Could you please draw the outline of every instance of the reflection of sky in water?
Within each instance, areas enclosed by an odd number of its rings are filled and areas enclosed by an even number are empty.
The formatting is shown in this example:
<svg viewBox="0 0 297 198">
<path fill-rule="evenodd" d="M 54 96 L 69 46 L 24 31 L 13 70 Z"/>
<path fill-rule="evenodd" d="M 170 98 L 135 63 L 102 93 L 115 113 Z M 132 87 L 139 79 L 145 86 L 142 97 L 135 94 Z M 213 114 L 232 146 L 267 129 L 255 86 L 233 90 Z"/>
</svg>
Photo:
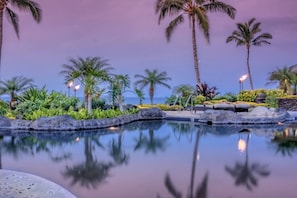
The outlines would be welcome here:
<svg viewBox="0 0 297 198">
<path fill-rule="evenodd" d="M 41 176 L 57 183 L 66 188 L 77 196 L 90 198 L 94 197 L 115 198 L 119 197 L 144 198 L 157 197 L 157 193 L 163 198 L 173 197 L 168 192 L 164 184 L 166 174 L 168 174 L 174 187 L 185 197 L 189 191 L 191 176 L 193 154 L 198 128 L 186 124 L 177 126 L 170 123 L 152 122 L 148 124 L 141 125 L 141 131 L 128 125 L 114 131 L 122 131 L 119 134 L 115 133 L 100 135 L 93 133 L 86 138 L 81 134 L 73 135 L 66 141 L 58 143 L 40 142 L 36 145 L 36 140 L 31 141 L 31 146 L 19 137 L 14 139 L 16 146 L 12 146 L 11 138 L 7 136 L 3 138 L 1 147 L 2 168 L 5 169 L 21 171 Z M 224 133 L 216 131 L 211 133 L 206 132 L 214 129 L 203 128 L 200 132 L 200 138 L 198 146 L 199 161 L 196 161 L 194 183 L 194 190 L 198 187 L 206 174 L 208 174 L 207 191 L 208 198 L 226 197 L 235 198 L 239 197 L 244 198 L 283 197 L 290 198 L 296 197 L 295 184 L 297 174 L 295 170 L 297 162 L 296 151 L 292 153 L 291 157 L 276 153 L 277 147 L 271 143 L 272 132 L 263 131 L 267 129 L 253 130 L 248 139 L 248 133 L 237 133 L 227 129 Z M 261 168 L 264 176 L 251 172 L 255 179 L 251 185 L 251 190 L 248 190 L 244 182 L 236 186 L 236 176 L 232 177 L 226 169 L 235 170 L 236 165 L 244 165 L 247 159 L 247 166 L 252 169 Z M 82 180 L 78 178 L 74 185 L 70 183 L 76 180 L 69 175 L 65 176 L 66 167 L 76 167 L 95 170 L 105 167 L 106 177 L 101 180 L 97 181 L 101 173 L 94 172 L 95 178 L 87 172 L 73 173 L 75 175 L 83 173 L 92 179 L 94 185 L 88 180 Z M 241 152 L 238 149 L 238 139 L 246 141 L 247 146 L 245 151 Z M 143 144 L 136 146 L 140 139 Z M 79 142 L 74 140 L 79 136 Z M 121 150 L 117 149 L 121 145 Z"/>
</svg>

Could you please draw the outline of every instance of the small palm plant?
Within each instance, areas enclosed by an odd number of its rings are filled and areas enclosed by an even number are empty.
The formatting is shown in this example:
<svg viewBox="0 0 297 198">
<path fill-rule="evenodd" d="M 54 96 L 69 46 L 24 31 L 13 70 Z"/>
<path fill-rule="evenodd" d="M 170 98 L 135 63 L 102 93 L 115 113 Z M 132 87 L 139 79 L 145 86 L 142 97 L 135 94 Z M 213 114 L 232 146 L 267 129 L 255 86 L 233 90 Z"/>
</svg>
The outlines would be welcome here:
<svg viewBox="0 0 297 198">
<path fill-rule="evenodd" d="M 4 81 L 0 81 L 0 95 L 7 94 L 11 95 L 10 96 L 10 103 L 9 101 L 10 107 L 11 109 L 15 109 L 17 104 L 17 98 L 18 94 L 22 93 L 27 90 L 31 87 L 33 86 L 33 79 L 25 78 L 27 77 L 18 76 L 16 77 L 12 77 L 14 78 Z"/>
<path fill-rule="evenodd" d="M 214 86 L 210 88 L 208 84 L 204 82 L 204 83 L 196 85 L 196 91 L 197 95 L 201 95 L 205 97 L 206 97 L 207 100 L 212 100 L 215 96 L 219 94 L 219 92 L 217 92 L 218 88 Z"/>
</svg>

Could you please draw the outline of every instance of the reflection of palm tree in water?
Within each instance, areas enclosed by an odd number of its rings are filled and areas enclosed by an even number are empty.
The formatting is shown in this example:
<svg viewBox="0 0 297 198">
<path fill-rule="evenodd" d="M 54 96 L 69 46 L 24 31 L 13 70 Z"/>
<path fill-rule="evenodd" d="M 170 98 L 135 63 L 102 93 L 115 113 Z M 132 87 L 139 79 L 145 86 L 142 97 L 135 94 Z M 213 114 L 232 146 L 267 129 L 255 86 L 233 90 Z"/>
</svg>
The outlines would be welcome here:
<svg viewBox="0 0 297 198">
<path fill-rule="evenodd" d="M 123 164 L 127 164 L 129 159 L 129 155 L 124 152 L 122 148 L 122 135 L 121 132 L 118 136 L 118 141 L 116 142 L 113 138 L 112 140 L 110 154 L 113 158 L 116 164 L 120 165 Z"/>
<path fill-rule="evenodd" d="M 150 128 L 149 129 L 149 138 L 146 137 L 148 136 L 143 136 L 142 131 L 139 136 L 139 140 L 138 140 L 134 149 L 135 151 L 139 149 L 144 148 L 146 153 L 148 153 L 150 152 L 155 154 L 158 150 L 164 151 L 166 147 L 166 143 L 169 138 L 169 135 L 162 138 L 155 137 L 154 130 Z"/>
<path fill-rule="evenodd" d="M 270 175 L 270 171 L 267 170 L 267 166 L 266 165 L 262 165 L 258 163 L 253 163 L 249 166 L 248 150 L 248 146 L 250 137 L 250 133 L 248 133 L 246 143 L 245 157 L 245 161 L 244 163 L 236 162 L 236 163 L 233 169 L 227 166 L 225 166 L 225 170 L 235 179 L 235 185 L 237 186 L 241 185 L 245 185 L 248 190 L 252 190 L 254 185 L 254 187 L 258 187 L 258 181 L 254 173 L 258 174 L 259 176 L 266 177 Z"/>
<path fill-rule="evenodd" d="M 104 182 L 109 173 L 110 168 L 114 165 L 110 162 L 99 162 L 95 159 L 94 158 L 92 152 L 92 142 L 90 137 L 85 137 L 84 141 L 85 147 L 84 151 L 85 155 L 85 162 L 81 163 L 82 164 L 75 165 L 72 167 L 66 167 L 66 171 L 62 174 L 66 177 L 71 177 L 72 179 L 71 185 L 74 185 L 79 182 L 81 186 L 89 188 L 91 185 L 93 188 L 97 188 L 97 185 Z"/>
<path fill-rule="evenodd" d="M 206 198 L 207 196 L 207 190 L 208 176 L 207 172 L 203 179 L 200 185 L 199 184 L 194 194 L 194 189 L 196 165 L 198 152 L 198 148 L 201 134 L 201 128 L 199 128 L 196 134 L 196 137 L 194 147 L 192 163 L 191 171 L 191 175 L 189 191 L 187 195 L 187 198 Z M 175 198 L 182 198 L 182 193 L 178 191 L 171 180 L 169 173 L 167 173 L 165 177 L 165 185 L 169 193 Z M 158 194 L 157 197 L 157 198 L 161 198 Z"/>
<path fill-rule="evenodd" d="M 3 136 L 0 136 L 0 169 L 2 169 L 2 144 Z"/>
<path fill-rule="evenodd" d="M 297 150 L 297 130 L 293 128 L 288 128 L 281 132 L 275 132 L 274 137 L 271 141 L 274 148 L 276 152 L 277 153 L 275 154 L 280 153 L 285 157 L 286 156 L 292 157 L 293 155 Z"/>
</svg>

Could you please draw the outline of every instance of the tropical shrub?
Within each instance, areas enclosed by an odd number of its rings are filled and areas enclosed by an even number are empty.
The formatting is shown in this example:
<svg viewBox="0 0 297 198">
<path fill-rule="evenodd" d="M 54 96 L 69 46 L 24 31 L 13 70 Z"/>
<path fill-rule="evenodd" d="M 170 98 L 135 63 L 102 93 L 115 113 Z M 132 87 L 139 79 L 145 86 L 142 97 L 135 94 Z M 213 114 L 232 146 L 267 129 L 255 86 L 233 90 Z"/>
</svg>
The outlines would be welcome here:
<svg viewBox="0 0 297 198">
<path fill-rule="evenodd" d="M 106 101 L 103 99 L 96 98 L 92 98 L 92 109 L 104 109 L 106 104 Z"/>
<path fill-rule="evenodd" d="M 283 90 L 279 89 L 269 90 L 262 89 L 258 89 L 256 90 L 245 90 L 239 93 L 238 97 L 238 101 L 255 102 L 256 97 L 261 93 L 263 93 L 266 95 L 266 99 L 265 104 L 266 102 L 268 106 L 273 107 L 277 107 L 277 98 L 284 97 L 287 95 Z"/>
<path fill-rule="evenodd" d="M 202 104 L 206 101 L 206 97 L 202 95 L 198 95 L 194 97 L 194 104 Z"/>
<path fill-rule="evenodd" d="M 208 100 L 212 100 L 215 96 L 219 94 L 219 92 L 217 92 L 217 87 L 213 86 L 214 87 L 210 87 L 207 83 L 204 82 L 204 83 L 197 85 L 196 86 L 196 93 L 197 95 L 201 95 L 205 97 L 207 101 Z"/>
<path fill-rule="evenodd" d="M 35 88 L 31 88 L 18 98 L 19 102 L 21 103 L 17 105 L 15 112 L 16 110 L 16 114 L 21 116 L 25 119 L 32 119 L 38 117 L 45 114 L 45 116 L 60 115 L 62 111 L 67 111 L 70 107 L 75 108 L 77 107 L 79 100 L 78 98 L 74 97 L 68 97 L 64 94 L 63 94 L 59 92 L 52 91 L 50 94 L 44 87 L 41 89 Z M 32 114 L 35 113 L 34 115 Z"/>
<path fill-rule="evenodd" d="M 6 114 L 9 110 L 9 104 L 8 103 L 1 100 L 0 101 L 0 116 L 2 116 Z"/>
<path fill-rule="evenodd" d="M 228 93 L 227 93 L 224 95 L 218 95 L 213 98 L 215 100 L 220 100 L 224 99 L 229 102 L 236 102 L 237 100 L 237 95 L 234 94 L 230 92 Z"/>
</svg>

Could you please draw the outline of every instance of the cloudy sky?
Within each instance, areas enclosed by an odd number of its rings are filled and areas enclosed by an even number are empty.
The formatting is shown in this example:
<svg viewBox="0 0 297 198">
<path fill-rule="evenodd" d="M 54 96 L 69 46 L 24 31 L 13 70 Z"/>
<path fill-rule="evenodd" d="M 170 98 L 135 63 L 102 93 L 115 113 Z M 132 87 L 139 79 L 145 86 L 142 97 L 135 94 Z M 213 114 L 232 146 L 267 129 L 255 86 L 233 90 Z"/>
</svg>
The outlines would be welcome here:
<svg viewBox="0 0 297 198">
<path fill-rule="evenodd" d="M 63 64 L 68 63 L 69 58 L 97 56 L 107 59 L 117 74 L 129 74 L 133 83 L 135 74 L 143 74 L 145 69 L 156 69 L 167 72 L 172 79 L 170 83 L 172 87 L 182 84 L 188 84 L 195 85 L 190 28 L 187 21 L 177 29 L 169 43 L 165 40 L 165 29 L 169 21 L 165 20 L 159 26 L 154 8 L 155 0 L 110 0 L 106 1 L 98 0 L 70 0 L 37 0 L 44 12 L 41 24 L 36 24 L 28 13 L 20 13 L 20 39 L 18 40 L 11 25 L 4 18 L 4 36 L 1 69 L 1 79 L 6 80 L 14 76 L 22 76 L 33 78 L 36 84 L 41 87 L 45 85 L 50 90 L 67 92 L 64 82 L 64 77 L 59 74 Z M 231 92 L 237 93 L 239 89 L 238 79 L 242 75 L 247 73 L 246 66 L 246 47 L 236 47 L 234 43 L 225 44 L 225 40 L 236 27 L 236 22 L 245 22 L 254 16 L 261 24 L 263 32 L 270 32 L 273 36 L 272 45 L 257 47 L 252 47 L 250 60 L 255 88 L 273 88 L 277 85 L 266 86 L 268 73 L 274 70 L 278 67 L 289 66 L 297 64 L 297 14 L 295 10 L 297 6 L 297 0 L 223 0 L 236 8 L 237 12 L 235 20 L 231 20 L 226 15 L 210 13 L 210 44 L 209 46 L 198 30 L 198 54 L 200 62 L 202 81 L 217 87 L 221 93 Z M 157 87 L 156 96 L 169 96 L 172 91 L 165 88 Z M 249 83 L 245 80 L 244 88 L 249 89 Z M 82 95 L 82 89 L 77 93 Z"/>
</svg>

